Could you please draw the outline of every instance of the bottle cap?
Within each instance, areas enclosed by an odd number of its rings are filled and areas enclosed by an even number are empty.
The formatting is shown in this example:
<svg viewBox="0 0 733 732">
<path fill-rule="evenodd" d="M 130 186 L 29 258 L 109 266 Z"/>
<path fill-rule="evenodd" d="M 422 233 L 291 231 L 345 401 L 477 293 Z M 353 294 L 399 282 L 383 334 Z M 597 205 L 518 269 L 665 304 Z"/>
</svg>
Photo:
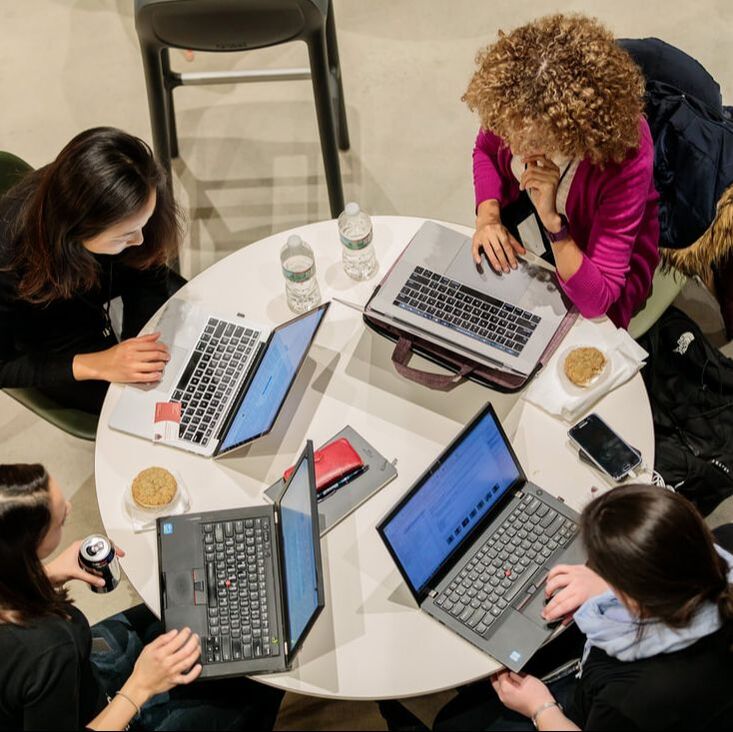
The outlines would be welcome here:
<svg viewBox="0 0 733 732">
<path fill-rule="evenodd" d="M 296 247 L 302 245 L 302 240 L 300 236 L 295 234 L 289 236 L 287 240 L 287 246 L 292 247 Z"/>
<path fill-rule="evenodd" d="M 360 211 L 360 207 L 358 203 L 354 202 L 347 203 L 345 208 L 345 212 L 348 216 L 352 216 L 357 215 Z"/>
</svg>

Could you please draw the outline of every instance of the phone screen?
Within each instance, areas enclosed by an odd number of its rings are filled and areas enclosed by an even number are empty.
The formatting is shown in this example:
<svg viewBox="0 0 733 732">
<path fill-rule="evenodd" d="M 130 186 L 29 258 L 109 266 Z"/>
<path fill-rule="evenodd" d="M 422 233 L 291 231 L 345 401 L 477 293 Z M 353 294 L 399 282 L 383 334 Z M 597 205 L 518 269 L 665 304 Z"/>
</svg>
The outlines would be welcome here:
<svg viewBox="0 0 733 732">
<path fill-rule="evenodd" d="M 614 479 L 619 479 L 641 463 L 640 456 L 595 414 L 591 414 L 569 430 L 568 434 L 574 442 L 590 456 L 595 463 Z"/>
</svg>

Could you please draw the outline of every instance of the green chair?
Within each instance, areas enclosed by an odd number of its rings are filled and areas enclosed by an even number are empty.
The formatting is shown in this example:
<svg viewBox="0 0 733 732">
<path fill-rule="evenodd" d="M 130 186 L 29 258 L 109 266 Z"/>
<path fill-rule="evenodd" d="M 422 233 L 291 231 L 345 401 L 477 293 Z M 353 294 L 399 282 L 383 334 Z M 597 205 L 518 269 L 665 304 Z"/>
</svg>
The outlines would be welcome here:
<svg viewBox="0 0 733 732">
<path fill-rule="evenodd" d="M 4 392 L 43 419 L 67 433 L 82 439 L 94 441 L 96 435 L 98 416 L 84 411 L 63 406 L 37 389 L 32 388 L 5 388 Z M 25 162 L 11 153 L 0 151 L 0 198 L 26 173 L 33 168 Z"/>
<path fill-rule="evenodd" d="M 637 340 L 648 331 L 672 303 L 683 288 L 687 280 L 686 276 L 672 267 L 660 265 L 655 271 L 652 284 L 652 292 L 642 310 L 633 317 L 628 327 L 629 334 Z"/>
</svg>

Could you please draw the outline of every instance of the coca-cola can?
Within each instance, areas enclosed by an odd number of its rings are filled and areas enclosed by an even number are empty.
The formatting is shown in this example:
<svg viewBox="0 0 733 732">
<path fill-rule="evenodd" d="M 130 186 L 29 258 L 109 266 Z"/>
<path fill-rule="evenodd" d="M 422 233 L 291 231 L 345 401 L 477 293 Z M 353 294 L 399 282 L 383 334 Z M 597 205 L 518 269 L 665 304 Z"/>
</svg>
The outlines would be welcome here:
<svg viewBox="0 0 733 732">
<path fill-rule="evenodd" d="M 115 589 L 119 583 L 120 577 L 120 568 L 114 546 L 108 538 L 102 535 L 96 534 L 83 539 L 79 552 L 79 564 L 85 571 L 103 578 L 105 582 L 104 586 L 91 586 L 92 591 L 96 593 L 108 593 Z"/>
</svg>

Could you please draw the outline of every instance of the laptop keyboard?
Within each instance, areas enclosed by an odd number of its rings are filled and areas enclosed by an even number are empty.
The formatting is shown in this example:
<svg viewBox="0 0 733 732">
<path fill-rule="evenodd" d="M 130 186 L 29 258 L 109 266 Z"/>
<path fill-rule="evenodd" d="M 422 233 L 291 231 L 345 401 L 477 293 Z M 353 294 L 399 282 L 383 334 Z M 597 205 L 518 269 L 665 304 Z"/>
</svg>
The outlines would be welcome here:
<svg viewBox="0 0 733 732">
<path fill-rule="evenodd" d="M 179 427 L 179 439 L 205 446 L 216 428 L 241 373 L 260 337 L 261 332 L 211 317 L 208 321 L 172 394 L 171 401 L 180 402 L 182 406 L 181 421 Z"/>
<path fill-rule="evenodd" d="M 444 325 L 515 356 L 519 356 L 541 319 L 539 316 L 475 290 L 456 281 L 421 267 L 416 267 L 401 290 L 393 304 Z"/>
<path fill-rule="evenodd" d="M 208 627 L 208 636 L 202 639 L 202 657 L 209 664 L 279 656 L 280 652 L 273 589 L 272 528 L 269 516 L 243 520 L 202 524 L 206 569 L 206 596 Z M 272 623 L 270 613 L 271 609 L 273 613 Z"/>
<path fill-rule="evenodd" d="M 441 593 L 436 596 L 434 602 L 479 636 L 484 636 L 492 624 L 515 599 L 526 583 L 547 561 L 558 548 L 568 544 L 577 532 L 577 525 L 537 498 L 526 493 L 519 504 Z M 525 595 L 532 595 L 539 587 L 531 585 L 523 590 Z"/>
</svg>

